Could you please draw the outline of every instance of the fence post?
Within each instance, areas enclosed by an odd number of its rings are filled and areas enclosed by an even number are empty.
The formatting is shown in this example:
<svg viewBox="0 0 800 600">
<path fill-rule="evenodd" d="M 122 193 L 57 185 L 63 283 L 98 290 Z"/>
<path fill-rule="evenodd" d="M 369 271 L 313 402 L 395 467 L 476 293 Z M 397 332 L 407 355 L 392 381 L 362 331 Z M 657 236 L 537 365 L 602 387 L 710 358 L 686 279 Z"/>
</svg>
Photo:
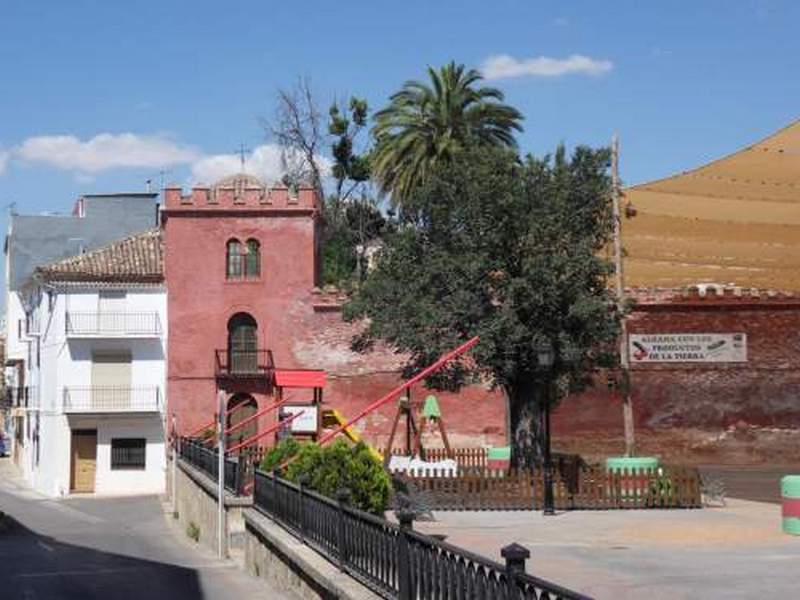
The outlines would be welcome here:
<svg viewBox="0 0 800 600">
<path fill-rule="evenodd" d="M 170 468 L 171 473 L 171 491 L 172 509 L 173 517 L 177 512 L 177 500 L 176 496 L 177 492 L 177 486 L 176 482 L 177 478 L 177 461 L 180 454 L 180 440 L 177 435 L 176 417 L 173 413 L 171 423 L 171 430 L 172 452 Z"/>
<path fill-rule="evenodd" d="M 526 548 L 516 543 L 505 546 L 501 550 L 501 555 L 505 560 L 507 577 L 510 585 L 516 586 L 517 577 L 526 573 L 525 563 L 530 556 L 530 551 Z"/>
<path fill-rule="evenodd" d="M 306 535 L 305 531 L 306 527 L 306 515 L 305 489 L 309 482 L 309 478 L 308 474 L 304 473 L 298 477 L 299 495 L 299 506 L 300 540 L 304 545 L 306 542 Z"/>
<path fill-rule="evenodd" d="M 337 510 L 337 542 L 339 569 L 344 572 L 347 559 L 347 554 L 345 530 L 344 508 L 348 501 L 350 494 L 349 490 L 345 488 L 341 488 L 336 492 Z"/>
<path fill-rule="evenodd" d="M 411 572 L 411 560 L 407 532 L 413 530 L 413 522 L 415 515 L 413 511 L 405 509 L 400 509 L 395 514 L 400 524 L 400 532 L 398 538 L 398 576 L 399 600 L 411 600 L 413 596 Z"/>
</svg>

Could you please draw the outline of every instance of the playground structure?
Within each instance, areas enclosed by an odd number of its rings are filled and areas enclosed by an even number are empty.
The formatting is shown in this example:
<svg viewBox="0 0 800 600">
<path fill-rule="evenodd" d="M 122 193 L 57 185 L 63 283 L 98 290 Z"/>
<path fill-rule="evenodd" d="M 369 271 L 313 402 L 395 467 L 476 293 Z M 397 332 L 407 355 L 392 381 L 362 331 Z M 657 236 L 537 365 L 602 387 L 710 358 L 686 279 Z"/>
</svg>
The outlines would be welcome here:
<svg viewBox="0 0 800 600">
<path fill-rule="evenodd" d="M 224 429 L 223 434 L 227 436 L 273 411 L 278 410 L 277 422 L 258 431 L 253 435 L 226 449 L 226 454 L 234 454 L 255 463 L 263 455 L 259 450 L 267 436 L 273 433 L 276 442 L 289 435 L 323 445 L 342 434 L 354 443 L 364 442 L 375 458 L 388 464 L 400 419 L 406 418 L 406 454 L 423 455 L 422 436 L 426 426 L 436 426 L 441 434 L 447 456 L 452 456 L 439 405 L 434 395 L 428 396 L 420 413 L 418 425 L 413 412 L 421 407 L 412 404 L 410 391 L 413 386 L 474 347 L 480 339 L 475 337 L 442 356 L 438 360 L 363 409 L 350 419 L 334 408 L 323 408 L 323 390 L 326 383 L 326 372 L 319 370 L 295 369 L 275 369 L 272 378 L 276 401 L 235 424 Z M 362 419 L 394 400 L 398 400 L 398 410 L 394 420 L 385 455 L 364 441 L 353 426 Z M 220 434 L 217 417 L 191 432 L 188 437 L 195 437 L 203 433 L 201 440 L 207 444 L 216 442 Z M 288 390 L 312 389 L 312 400 L 305 402 L 289 401 Z M 227 423 L 227 417 L 238 409 L 237 405 L 220 422 Z"/>
</svg>

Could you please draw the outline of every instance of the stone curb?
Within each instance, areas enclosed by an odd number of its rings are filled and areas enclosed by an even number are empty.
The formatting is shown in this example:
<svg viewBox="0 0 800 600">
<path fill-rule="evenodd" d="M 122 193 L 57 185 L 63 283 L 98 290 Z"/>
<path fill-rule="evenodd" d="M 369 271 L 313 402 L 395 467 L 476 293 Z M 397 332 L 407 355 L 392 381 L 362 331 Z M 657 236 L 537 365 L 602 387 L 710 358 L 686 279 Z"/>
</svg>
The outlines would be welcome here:
<svg viewBox="0 0 800 600">
<path fill-rule="evenodd" d="M 281 527 L 256 510 L 252 509 L 243 509 L 243 516 L 248 534 L 257 537 L 259 542 L 267 546 L 270 552 L 280 555 L 290 569 L 301 572 L 309 585 L 326 593 L 320 597 L 346 600 L 376 600 L 380 597 L 348 575 L 340 571 L 331 563 L 308 546 L 304 544 Z"/>
</svg>

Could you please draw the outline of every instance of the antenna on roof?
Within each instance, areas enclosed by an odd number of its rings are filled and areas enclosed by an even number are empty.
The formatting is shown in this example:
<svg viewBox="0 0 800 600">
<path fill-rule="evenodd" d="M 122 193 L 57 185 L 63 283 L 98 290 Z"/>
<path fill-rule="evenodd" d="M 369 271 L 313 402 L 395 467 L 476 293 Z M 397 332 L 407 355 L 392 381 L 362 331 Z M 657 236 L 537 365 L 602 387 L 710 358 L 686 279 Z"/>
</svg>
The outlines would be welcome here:
<svg viewBox="0 0 800 600">
<path fill-rule="evenodd" d="M 245 165 L 246 159 L 245 154 L 250 151 L 243 142 L 241 142 L 238 151 L 240 159 L 241 171 L 243 174 L 245 170 Z"/>
</svg>

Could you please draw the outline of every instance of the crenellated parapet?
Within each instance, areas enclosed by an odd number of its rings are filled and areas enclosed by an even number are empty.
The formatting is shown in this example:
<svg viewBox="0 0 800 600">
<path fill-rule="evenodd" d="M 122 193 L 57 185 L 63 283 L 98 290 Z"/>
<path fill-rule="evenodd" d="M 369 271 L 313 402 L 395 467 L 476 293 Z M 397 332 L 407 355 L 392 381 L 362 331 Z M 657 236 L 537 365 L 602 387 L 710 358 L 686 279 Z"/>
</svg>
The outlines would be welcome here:
<svg viewBox="0 0 800 600">
<path fill-rule="evenodd" d="M 682 287 L 668 288 L 638 287 L 626 288 L 626 297 L 634 301 L 640 307 L 663 305 L 676 305 L 718 307 L 732 307 L 750 305 L 777 306 L 795 306 L 800 307 L 800 296 L 791 291 L 752 288 L 739 286 L 710 283 L 705 283 Z"/>
<path fill-rule="evenodd" d="M 319 196 L 313 187 L 305 185 L 291 188 L 279 183 L 268 186 L 256 177 L 245 174 L 238 174 L 221 180 L 211 186 L 198 185 L 193 187 L 188 195 L 184 195 L 181 186 L 170 186 L 164 189 L 164 208 L 167 214 L 185 211 L 266 211 L 317 213 L 320 208 Z"/>
</svg>

